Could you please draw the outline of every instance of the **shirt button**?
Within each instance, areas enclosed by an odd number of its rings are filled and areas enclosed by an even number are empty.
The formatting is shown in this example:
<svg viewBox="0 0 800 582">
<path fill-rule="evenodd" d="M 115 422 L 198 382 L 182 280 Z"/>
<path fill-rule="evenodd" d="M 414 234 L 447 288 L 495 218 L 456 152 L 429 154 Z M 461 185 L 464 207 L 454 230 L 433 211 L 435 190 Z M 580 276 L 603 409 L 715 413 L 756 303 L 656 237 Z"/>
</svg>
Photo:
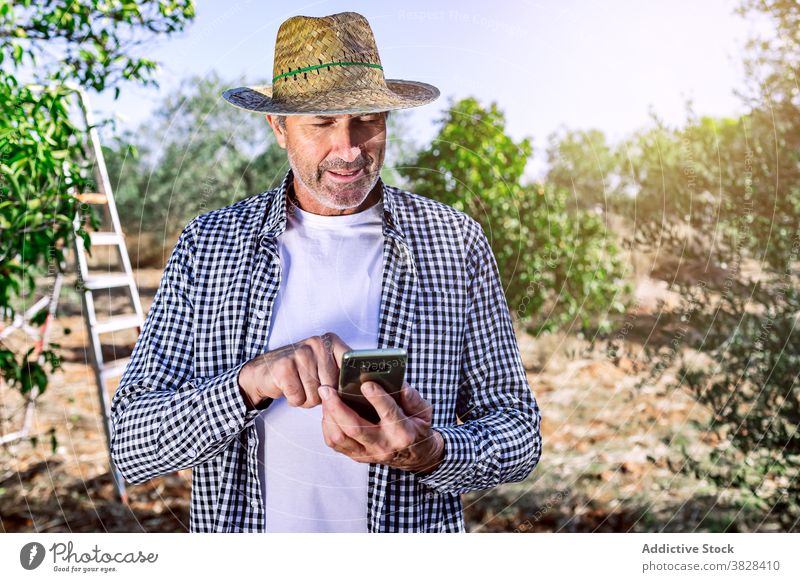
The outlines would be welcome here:
<svg viewBox="0 0 800 582">
<path fill-rule="evenodd" d="M 231 428 L 236 428 L 238 424 L 235 420 L 231 420 L 228 422 L 228 426 Z"/>
<path fill-rule="evenodd" d="M 266 312 L 263 310 L 257 310 L 255 313 L 256 317 L 259 319 L 264 319 L 266 315 Z"/>
</svg>

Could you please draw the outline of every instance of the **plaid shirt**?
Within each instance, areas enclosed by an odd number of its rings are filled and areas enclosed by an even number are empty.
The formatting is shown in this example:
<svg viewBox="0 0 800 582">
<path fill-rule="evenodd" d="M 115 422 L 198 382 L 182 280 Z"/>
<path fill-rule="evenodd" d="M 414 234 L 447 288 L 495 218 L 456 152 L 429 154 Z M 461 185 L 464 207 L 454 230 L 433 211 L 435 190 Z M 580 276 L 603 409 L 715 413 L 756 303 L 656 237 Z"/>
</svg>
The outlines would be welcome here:
<svg viewBox="0 0 800 582">
<path fill-rule="evenodd" d="M 264 511 L 260 490 L 255 419 L 261 410 L 247 410 L 238 386 L 238 370 L 267 347 L 273 303 L 282 279 L 276 238 L 286 229 L 287 189 L 293 177 L 290 170 L 280 187 L 194 218 L 183 230 L 168 261 L 150 311 L 112 401 L 112 457 L 125 480 L 139 484 L 159 475 L 192 467 L 190 532 L 264 532 Z M 431 199 L 382 184 L 384 209 L 384 260 L 378 348 L 402 347 L 408 349 L 407 382 L 433 405 L 432 426 L 444 436 L 444 459 L 434 471 L 425 476 L 380 464 L 369 465 L 367 523 L 370 532 L 464 532 L 465 528 L 460 494 L 526 479 L 541 455 L 540 413 L 525 374 L 494 256 L 481 226 L 465 214 Z"/>
</svg>

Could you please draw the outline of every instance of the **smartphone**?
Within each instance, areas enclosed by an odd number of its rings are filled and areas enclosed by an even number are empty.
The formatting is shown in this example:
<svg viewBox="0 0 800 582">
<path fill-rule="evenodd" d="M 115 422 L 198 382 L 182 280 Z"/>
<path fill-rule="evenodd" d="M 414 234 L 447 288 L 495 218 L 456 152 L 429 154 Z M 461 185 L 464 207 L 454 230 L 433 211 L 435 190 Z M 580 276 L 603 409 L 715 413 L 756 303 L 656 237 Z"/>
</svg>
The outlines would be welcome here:
<svg viewBox="0 0 800 582">
<path fill-rule="evenodd" d="M 343 353 L 338 392 L 343 401 L 355 411 L 364 419 L 377 424 L 381 420 L 377 412 L 361 391 L 361 384 L 368 381 L 373 381 L 377 383 L 399 403 L 401 390 L 404 382 L 407 358 L 407 350 L 399 348 L 383 349 L 350 350 Z"/>
</svg>

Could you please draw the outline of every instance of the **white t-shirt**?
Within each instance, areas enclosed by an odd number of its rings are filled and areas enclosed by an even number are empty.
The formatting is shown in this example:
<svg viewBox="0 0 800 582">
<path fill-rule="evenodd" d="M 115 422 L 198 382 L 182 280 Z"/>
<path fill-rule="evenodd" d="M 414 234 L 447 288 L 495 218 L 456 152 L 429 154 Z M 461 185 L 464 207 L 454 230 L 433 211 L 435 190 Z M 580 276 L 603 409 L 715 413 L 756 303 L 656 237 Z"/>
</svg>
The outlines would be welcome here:
<svg viewBox="0 0 800 582">
<path fill-rule="evenodd" d="M 268 351 L 331 330 L 353 349 L 377 348 L 383 267 L 382 201 L 361 212 L 337 216 L 316 215 L 290 205 L 285 232 L 278 238 L 281 267 L 281 287 L 275 300 L 268 346 Z M 322 406 L 311 408 L 290 407 L 284 397 L 275 401 L 255 419 L 259 440 L 259 472 L 265 509 L 266 532 L 366 532 L 368 464 L 355 461 L 325 445 L 321 426 Z"/>
</svg>

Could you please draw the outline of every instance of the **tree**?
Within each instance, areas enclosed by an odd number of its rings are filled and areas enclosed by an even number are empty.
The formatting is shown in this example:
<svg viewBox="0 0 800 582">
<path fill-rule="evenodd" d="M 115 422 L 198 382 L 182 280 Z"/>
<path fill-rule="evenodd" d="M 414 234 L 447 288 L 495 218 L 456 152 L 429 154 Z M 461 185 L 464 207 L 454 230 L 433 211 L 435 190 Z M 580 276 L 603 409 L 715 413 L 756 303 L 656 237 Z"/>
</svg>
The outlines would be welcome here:
<svg viewBox="0 0 800 582">
<path fill-rule="evenodd" d="M 605 313 L 622 310 L 625 287 L 621 280 L 623 271 L 613 236 L 609 234 L 602 217 L 593 212 L 567 209 L 568 194 L 556 186 L 539 184 L 524 186 L 520 181 L 533 148 L 527 138 L 515 143 L 505 132 L 505 117 L 494 102 L 486 109 L 474 99 L 469 98 L 452 104 L 433 143 L 419 153 L 414 161 L 399 172 L 409 180 L 415 192 L 443 202 L 465 212 L 477 220 L 486 232 L 497 260 L 508 303 L 516 317 L 527 321 L 537 333 L 576 321 L 585 329 L 595 325 L 606 327 Z"/>
<path fill-rule="evenodd" d="M 11 2 L 1 0 L 0 5 L 0 107 L 0 173 L 2 177 L 0 188 L 0 310 L 5 318 L 14 316 L 27 292 L 33 290 L 36 274 L 62 268 L 63 251 L 77 234 L 89 240 L 84 229 L 75 232 L 72 225 L 79 207 L 69 188 L 84 192 L 90 186 L 81 173 L 86 169 L 85 140 L 69 118 L 69 98 L 72 92 L 64 83 L 74 82 L 97 91 L 112 87 L 118 97 L 123 81 L 155 85 L 156 63 L 135 54 L 137 47 L 146 45 L 156 37 L 181 31 L 194 16 L 193 3 L 189 0 L 129 2 L 90 0 L 53 0 L 45 4 L 26 0 Z M 31 351 L 18 355 L 4 342 L 0 347 L 0 376 L 26 393 L 35 387 L 42 393 L 47 386 L 47 375 L 39 360 L 31 358 Z M 58 365 L 58 356 L 49 350 L 40 355 L 53 371 Z"/>
<path fill-rule="evenodd" d="M 239 110 L 230 106 L 221 97 L 223 90 L 232 84 L 212 73 L 204 77 L 196 76 L 184 80 L 176 91 L 166 97 L 152 118 L 141 125 L 136 131 L 127 133 L 106 150 L 110 177 L 116 189 L 118 207 L 125 218 L 124 227 L 130 232 L 162 232 L 168 237 L 180 231 L 190 219 L 198 214 L 232 203 L 238 199 L 270 189 L 278 184 L 288 169 L 286 154 L 277 144 L 264 116 Z"/>
<path fill-rule="evenodd" d="M 719 169 L 714 176 L 722 194 L 719 214 L 725 241 L 714 250 L 714 259 L 728 264 L 725 281 L 706 281 L 683 288 L 684 302 L 673 319 L 691 314 L 692 326 L 700 332 L 687 346 L 692 349 L 680 362 L 678 380 L 672 387 L 683 385 L 713 413 L 707 429 L 716 435 L 719 444 L 706 460 L 684 451 L 687 469 L 722 488 L 734 488 L 742 493 L 738 501 L 743 510 L 752 506 L 762 511 L 761 524 L 769 515 L 787 531 L 797 531 L 800 523 L 800 360 L 798 272 L 800 253 L 800 96 L 797 85 L 800 57 L 800 2 L 785 0 L 745 0 L 739 11 L 744 15 L 755 13 L 771 20 L 777 35 L 769 38 L 755 38 L 748 43 L 747 71 L 750 94 L 741 93 L 751 109 L 742 119 L 712 124 L 719 148 Z M 756 259 L 761 269 L 757 280 L 748 280 L 739 268 L 745 255 Z M 710 125 L 686 129 L 695 137 Z M 712 365 L 697 365 L 703 355 Z"/>
<path fill-rule="evenodd" d="M 596 128 L 585 131 L 563 129 L 550 135 L 548 139 L 547 160 L 548 169 L 546 182 L 574 194 L 575 198 L 583 208 L 599 207 L 605 209 L 610 209 L 613 200 L 623 195 L 618 189 L 619 177 L 619 163 L 615 149 L 607 143 L 604 133 Z"/>
<path fill-rule="evenodd" d="M 404 189 L 409 186 L 402 174 L 402 169 L 414 161 L 421 146 L 413 138 L 413 133 L 410 123 L 411 112 L 407 110 L 397 110 L 389 112 L 387 123 L 387 139 L 385 160 L 381 173 L 381 177 L 384 182 Z"/>
</svg>

